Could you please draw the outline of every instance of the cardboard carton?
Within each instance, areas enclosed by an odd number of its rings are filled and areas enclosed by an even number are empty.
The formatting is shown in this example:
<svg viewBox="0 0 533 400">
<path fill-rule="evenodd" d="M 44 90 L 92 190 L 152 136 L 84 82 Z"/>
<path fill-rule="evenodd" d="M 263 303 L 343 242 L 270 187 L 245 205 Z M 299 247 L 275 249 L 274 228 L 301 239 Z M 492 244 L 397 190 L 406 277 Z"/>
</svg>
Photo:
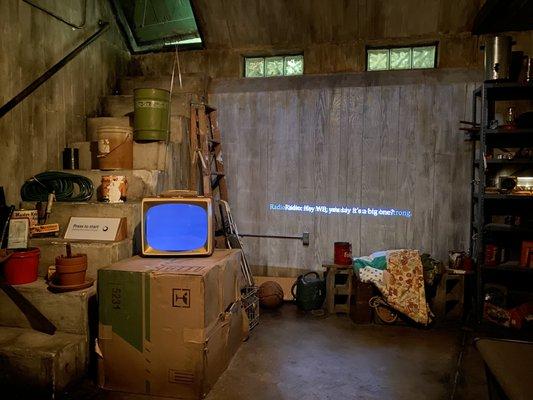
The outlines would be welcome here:
<svg viewBox="0 0 533 400">
<path fill-rule="evenodd" d="M 185 399 L 198 399 L 204 397 L 225 369 L 247 333 L 248 327 L 240 302 L 240 290 L 244 282 L 240 267 L 240 250 L 216 250 L 211 257 L 193 258 L 148 258 L 134 257 L 121 261 L 99 271 L 98 280 L 99 312 L 100 319 L 98 340 L 99 360 L 99 385 L 106 389 Z"/>
</svg>

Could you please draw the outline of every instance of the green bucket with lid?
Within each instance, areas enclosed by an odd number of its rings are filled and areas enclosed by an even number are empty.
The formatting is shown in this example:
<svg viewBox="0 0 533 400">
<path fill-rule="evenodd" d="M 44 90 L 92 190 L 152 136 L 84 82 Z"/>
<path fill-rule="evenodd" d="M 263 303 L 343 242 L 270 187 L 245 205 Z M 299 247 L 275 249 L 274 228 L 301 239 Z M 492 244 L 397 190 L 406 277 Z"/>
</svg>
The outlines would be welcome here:
<svg viewBox="0 0 533 400">
<path fill-rule="evenodd" d="M 170 94 L 169 90 L 150 88 L 139 88 L 134 90 L 134 140 L 139 141 L 164 141 L 168 140 L 169 134 L 170 110 Z"/>
</svg>

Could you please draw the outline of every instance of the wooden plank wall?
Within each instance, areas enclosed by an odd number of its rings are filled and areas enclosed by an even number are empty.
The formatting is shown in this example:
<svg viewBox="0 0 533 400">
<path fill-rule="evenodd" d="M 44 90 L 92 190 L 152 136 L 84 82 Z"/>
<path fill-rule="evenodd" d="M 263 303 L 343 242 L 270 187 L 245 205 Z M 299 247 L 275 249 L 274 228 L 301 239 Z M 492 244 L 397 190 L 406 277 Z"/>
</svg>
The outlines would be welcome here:
<svg viewBox="0 0 533 400">
<path fill-rule="evenodd" d="M 306 74 L 360 72 L 366 69 L 366 46 L 405 46 L 438 42 L 438 68 L 483 68 L 483 53 L 479 48 L 484 38 L 470 34 L 474 19 L 484 0 L 454 0 L 452 6 L 450 0 L 400 0 L 338 0 L 334 1 L 314 0 L 271 0 L 267 1 L 251 0 L 191 0 L 196 12 L 198 25 L 205 45 L 205 50 L 181 52 L 180 69 L 185 73 L 203 71 L 213 78 L 239 77 L 243 75 L 243 56 L 303 53 L 305 58 L 304 69 Z M 169 74 L 172 67 L 173 53 L 144 54 L 133 56 L 144 75 Z M 533 55 L 533 31 L 509 32 L 517 43 L 512 50 L 520 50 Z"/>
<path fill-rule="evenodd" d="M 264 267 L 266 275 L 278 267 L 316 269 L 325 261 L 333 258 L 333 241 L 348 241 L 352 243 L 354 255 L 367 255 L 376 250 L 400 248 L 416 248 L 445 260 L 449 249 L 467 249 L 468 241 L 470 158 L 469 149 L 458 129 L 458 121 L 470 116 L 470 96 L 475 84 L 468 80 L 439 83 L 439 80 L 402 83 L 401 72 L 393 85 L 330 85 L 325 77 L 323 85 L 305 87 L 306 77 L 301 77 L 299 87 L 253 90 L 254 83 L 247 83 L 245 90 L 238 87 L 245 80 L 225 81 L 215 85 L 209 100 L 218 106 L 231 206 L 241 233 L 298 235 L 305 231 L 311 232 L 311 245 L 305 248 L 300 241 L 244 238 L 252 265 Z M 269 203 L 380 207 L 412 210 L 412 218 L 371 217 L 333 214 L 332 215 L 269 211 Z"/>
<path fill-rule="evenodd" d="M 422 5 L 420 0 L 404 0 L 400 1 L 382 0 L 337 0 L 333 1 L 315 0 L 271 0 L 267 1 L 247 0 L 192 0 L 198 19 L 198 23 L 209 48 L 249 48 L 253 46 L 275 47 L 280 46 L 284 48 L 308 44 L 349 43 L 361 38 L 368 39 L 419 37 L 429 33 L 454 33 L 471 31 L 473 20 L 484 0 L 454 0 L 452 8 L 448 0 L 425 0 Z"/>
<path fill-rule="evenodd" d="M 356 38 L 346 43 L 313 43 L 300 45 L 291 44 L 286 47 L 258 45 L 251 45 L 245 48 L 227 48 L 223 49 L 213 48 L 208 44 L 206 50 L 184 51 L 180 52 L 180 65 L 183 73 L 196 73 L 204 70 L 211 78 L 235 78 L 243 76 L 244 70 L 244 63 L 243 56 L 264 55 L 274 55 L 290 53 L 304 53 L 304 74 L 315 74 L 361 72 L 366 70 L 366 61 L 365 46 L 369 45 L 378 46 L 398 46 L 438 42 L 438 68 L 466 68 L 483 70 L 483 52 L 478 48 L 484 39 L 466 32 L 452 34 L 434 33 L 427 33 L 422 36 L 381 38 L 377 39 Z M 171 73 L 173 54 L 166 52 L 135 55 L 133 59 L 140 73 L 148 76 Z M 509 32 L 517 43 L 512 49 L 523 51 L 527 54 L 533 54 L 533 31 Z"/>
<path fill-rule="evenodd" d="M 20 0 L 1 0 L 0 8 L 0 104 L 4 104 L 96 30 L 99 19 L 111 22 L 113 27 L 58 73 L 0 120 L 0 152 L 2 159 L 0 186 L 4 186 L 10 203 L 18 204 L 20 187 L 24 180 L 39 172 L 60 168 L 61 152 L 68 142 L 85 140 L 85 117 L 97 115 L 100 105 L 100 97 L 111 92 L 117 77 L 125 71 L 129 56 L 106 0 L 87 1 L 87 21 L 84 29 L 76 30 L 54 19 Z M 83 0 L 68 2 L 51 0 L 38 3 L 77 23 L 81 22 Z"/>
</svg>

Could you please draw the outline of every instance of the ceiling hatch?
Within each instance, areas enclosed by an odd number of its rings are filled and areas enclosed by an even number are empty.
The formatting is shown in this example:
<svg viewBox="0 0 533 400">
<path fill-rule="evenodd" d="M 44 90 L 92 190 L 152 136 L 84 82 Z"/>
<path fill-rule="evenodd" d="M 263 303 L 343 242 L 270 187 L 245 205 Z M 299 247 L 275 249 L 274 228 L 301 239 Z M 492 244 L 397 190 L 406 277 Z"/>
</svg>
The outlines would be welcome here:
<svg viewBox="0 0 533 400">
<path fill-rule="evenodd" d="M 182 45 L 188 47 L 201 47 L 202 41 L 190 0 L 112 0 L 117 18 L 127 38 L 131 48 L 135 52 L 153 51 L 162 50 L 165 46 Z"/>
</svg>

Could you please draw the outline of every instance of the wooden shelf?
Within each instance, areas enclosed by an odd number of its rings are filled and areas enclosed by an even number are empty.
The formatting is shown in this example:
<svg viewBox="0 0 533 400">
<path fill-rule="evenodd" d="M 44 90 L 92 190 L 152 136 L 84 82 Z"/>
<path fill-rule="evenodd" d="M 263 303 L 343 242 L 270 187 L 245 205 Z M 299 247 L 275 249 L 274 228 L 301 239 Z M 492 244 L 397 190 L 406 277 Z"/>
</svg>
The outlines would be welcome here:
<svg viewBox="0 0 533 400">
<path fill-rule="evenodd" d="M 504 327 L 493 323 L 485 319 L 483 319 L 480 324 L 476 327 L 475 336 L 479 337 L 500 338 L 510 339 L 517 340 L 524 340 L 531 341 L 532 333 L 533 333 L 532 329 L 531 324 L 526 324 L 523 328 L 519 330 L 511 328 Z"/>
<path fill-rule="evenodd" d="M 498 128 L 496 129 L 486 129 L 485 131 L 487 135 L 504 135 L 510 137 L 514 136 L 515 135 L 533 135 L 533 130 L 532 128 L 526 129 L 510 129 Z"/>
<path fill-rule="evenodd" d="M 521 273 L 532 274 L 533 272 L 533 268 L 524 267 L 520 267 L 517 261 L 514 262 L 509 262 L 501 264 L 494 266 L 489 266 L 482 264 L 481 267 L 482 270 L 489 270 L 505 272 L 517 272 Z"/>
<path fill-rule="evenodd" d="M 490 159 L 486 160 L 487 165 L 526 165 L 531 164 L 529 165 L 533 166 L 533 159 Z M 481 160 L 477 159 L 474 162 L 476 166 L 479 166 Z"/>
<path fill-rule="evenodd" d="M 477 88 L 474 92 L 474 96 L 482 97 L 483 86 L 487 90 L 487 96 L 491 100 L 524 100 L 531 99 L 533 95 L 533 85 L 525 85 L 514 82 L 487 82 L 481 87 Z"/>
<path fill-rule="evenodd" d="M 487 232 L 499 232 L 506 233 L 527 234 L 533 234 L 533 227 L 526 227 L 514 226 L 503 224 L 489 223 L 484 226 L 484 230 Z"/>
<path fill-rule="evenodd" d="M 489 159 L 488 161 L 487 159 L 487 164 L 529 164 L 533 165 L 533 159 Z"/>
<path fill-rule="evenodd" d="M 517 129 L 513 130 L 499 129 L 486 129 L 485 134 L 487 146 L 492 147 L 516 147 L 533 146 L 533 129 Z"/>
<path fill-rule="evenodd" d="M 516 195 L 508 194 L 490 193 L 486 193 L 483 197 L 487 200 L 503 200 L 524 201 L 532 201 L 533 199 L 533 195 Z M 480 196 L 476 193 L 475 192 L 474 197 L 478 198 Z"/>
<path fill-rule="evenodd" d="M 533 129 L 529 128 L 530 129 L 515 129 L 511 130 L 507 129 L 484 129 L 487 145 L 489 147 L 524 147 L 524 145 L 533 145 Z M 467 140 L 474 141 L 479 141 L 481 137 L 480 130 L 473 130 L 466 133 Z"/>
</svg>

